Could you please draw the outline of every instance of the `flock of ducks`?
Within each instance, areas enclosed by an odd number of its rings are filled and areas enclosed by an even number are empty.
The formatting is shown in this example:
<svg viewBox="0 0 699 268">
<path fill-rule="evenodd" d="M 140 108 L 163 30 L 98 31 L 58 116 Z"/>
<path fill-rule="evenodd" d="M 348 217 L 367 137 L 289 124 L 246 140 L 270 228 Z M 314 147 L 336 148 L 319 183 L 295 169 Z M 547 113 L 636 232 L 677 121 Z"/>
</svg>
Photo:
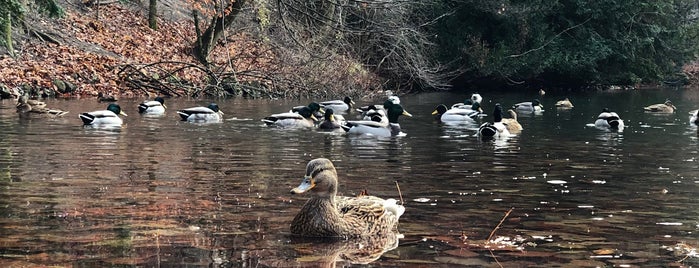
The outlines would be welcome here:
<svg viewBox="0 0 699 268">
<path fill-rule="evenodd" d="M 388 235 L 393 234 L 399 219 L 406 209 L 394 199 L 385 199 L 366 195 L 355 197 L 338 196 L 338 175 L 333 163 L 327 158 L 312 159 L 307 165 L 304 178 L 299 186 L 290 191 L 294 194 L 311 194 L 309 199 L 291 222 L 291 232 L 300 236 L 320 237 L 357 238 Z M 402 134 L 398 120 L 400 116 L 413 116 L 400 105 L 400 99 L 396 96 L 390 96 L 384 103 L 357 107 L 351 98 L 321 102 L 313 102 L 306 106 L 292 107 L 289 111 L 270 115 L 261 120 L 267 125 L 283 128 L 315 128 L 325 131 L 343 131 L 351 134 L 383 136 L 397 136 Z M 542 104 L 536 99 L 529 102 L 514 103 L 506 112 L 509 117 L 505 119 L 501 104 L 495 104 L 491 121 L 480 124 L 477 135 L 483 139 L 506 137 L 520 132 L 524 129 L 517 120 L 517 114 L 539 114 L 544 112 Z M 442 104 L 437 106 L 432 114 L 443 123 L 470 124 L 478 125 L 479 120 L 485 116 L 481 106 L 482 96 L 476 93 L 471 95 L 465 102 L 453 104 L 450 108 Z M 105 110 L 80 113 L 79 117 L 85 126 L 120 126 L 123 122 L 119 115 L 126 116 L 117 103 L 110 103 Z M 183 121 L 196 122 L 218 122 L 222 120 L 223 113 L 214 102 L 206 107 L 194 107 L 176 111 Z M 24 114 L 32 113 L 54 116 L 63 116 L 69 112 L 47 108 L 45 103 L 35 100 L 31 100 L 25 95 L 19 95 L 17 99 L 17 112 Z M 598 128 L 614 131 L 623 131 L 624 123 L 617 113 L 605 108 L 599 115 L 594 124 Z M 167 108 L 162 97 L 157 97 L 152 100 L 142 102 L 138 107 L 139 114 L 161 116 Z M 675 113 L 676 107 L 669 101 L 644 107 L 645 111 L 655 113 Z M 569 109 L 573 107 L 571 101 L 567 98 L 556 103 L 556 108 Z M 359 120 L 346 120 L 342 114 L 346 114 L 354 110 L 361 114 Z M 699 125 L 699 110 L 691 111 L 690 123 Z M 104 96 L 98 96 L 100 101 L 115 101 Z"/>
</svg>

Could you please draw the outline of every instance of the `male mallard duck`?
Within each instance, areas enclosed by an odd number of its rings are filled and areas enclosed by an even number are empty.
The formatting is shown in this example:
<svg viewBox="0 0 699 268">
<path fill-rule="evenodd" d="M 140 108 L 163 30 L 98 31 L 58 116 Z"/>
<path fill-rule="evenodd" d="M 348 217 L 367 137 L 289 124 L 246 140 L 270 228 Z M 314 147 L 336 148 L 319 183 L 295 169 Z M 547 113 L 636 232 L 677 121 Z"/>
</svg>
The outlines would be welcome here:
<svg viewBox="0 0 699 268">
<path fill-rule="evenodd" d="M 43 102 L 37 100 L 33 100 L 29 99 L 27 95 L 23 95 L 18 98 L 16 106 L 17 112 L 21 114 L 37 114 L 50 116 L 57 117 L 62 116 L 68 113 L 67 111 L 46 108 L 46 104 Z"/>
<path fill-rule="evenodd" d="M 412 117 L 412 115 L 403 109 L 401 105 L 397 104 L 393 104 L 390 100 L 387 100 L 386 104 L 386 116 L 383 116 L 383 111 L 379 109 L 371 115 L 371 120 L 353 121 L 347 121 L 343 128 L 345 130 L 349 133 L 362 135 L 366 134 L 381 137 L 387 137 L 401 135 L 401 128 L 398 119 L 401 115 Z M 370 115 L 368 112 L 365 117 Z"/>
<path fill-rule="evenodd" d="M 115 97 L 111 95 L 105 95 L 104 93 L 100 92 L 98 94 L 98 101 L 101 102 L 116 102 L 118 99 Z"/>
<path fill-rule="evenodd" d="M 385 114 L 384 110 L 380 109 L 375 110 L 368 110 L 365 116 L 365 120 L 351 121 L 347 121 L 341 126 L 348 134 L 365 135 L 371 135 L 379 137 L 388 137 L 392 136 L 391 129 L 389 128 L 389 124 L 388 119 Z M 366 120 L 368 116 L 370 118 Z"/>
<path fill-rule="evenodd" d="M 569 99 L 570 98 L 565 98 L 564 100 L 560 100 L 556 102 L 555 106 L 558 108 L 565 109 L 569 108 L 573 108 L 574 107 L 572 103 Z"/>
<path fill-rule="evenodd" d="M 206 107 L 202 107 L 202 106 L 183 109 L 176 112 L 180 115 L 182 121 L 195 122 L 203 123 L 216 122 L 220 122 L 224 113 L 220 111 L 219 106 L 215 103 L 211 103 Z"/>
<path fill-rule="evenodd" d="M 479 111 L 480 107 L 478 103 L 476 103 L 471 106 L 478 106 L 475 110 L 470 108 L 469 109 L 461 108 L 453 108 L 449 109 L 443 104 L 438 105 L 432 113 L 432 115 L 436 115 L 441 122 L 446 123 L 475 123 L 477 118 L 480 113 Z"/>
<path fill-rule="evenodd" d="M 660 104 L 655 104 L 644 107 L 644 110 L 648 112 L 663 113 L 674 113 L 676 109 L 676 108 L 672 103 L 670 100 L 666 100 L 664 103 Z"/>
<path fill-rule="evenodd" d="M 167 108 L 164 104 L 164 99 L 161 97 L 156 97 L 154 100 L 141 102 L 138 107 L 139 111 L 139 113 L 143 114 L 154 115 L 160 115 L 164 113 L 165 112 L 165 108 Z"/>
<path fill-rule="evenodd" d="M 288 112 L 293 113 L 298 113 L 301 109 L 306 108 L 310 109 L 310 110 L 312 114 L 316 119 L 319 118 L 323 117 L 324 112 L 325 112 L 323 107 L 318 103 L 314 102 L 312 102 L 307 106 L 298 106 L 292 107 L 292 109 Z"/>
<path fill-rule="evenodd" d="M 523 129 L 521 125 L 518 121 L 517 118 L 517 114 L 514 110 L 510 109 L 508 109 L 507 113 L 509 114 L 511 118 L 502 118 L 502 123 L 506 126 L 509 133 L 518 133 L 522 131 Z"/>
<path fill-rule="evenodd" d="M 355 110 L 358 112 L 362 113 L 362 118 L 363 116 L 364 120 L 369 120 L 366 115 L 368 111 L 375 110 L 382 110 L 386 113 L 386 107 L 387 107 L 391 104 L 400 104 L 400 100 L 398 96 L 389 96 L 386 101 L 385 100 L 383 104 L 378 104 L 363 106 Z"/>
<path fill-rule="evenodd" d="M 699 110 L 695 110 L 690 112 L 690 118 L 689 120 L 690 124 L 694 125 L 699 126 Z"/>
<path fill-rule="evenodd" d="M 326 110 L 329 109 L 333 109 L 334 111 L 335 112 L 340 113 L 344 113 L 350 110 L 355 103 L 354 102 L 349 96 L 347 96 L 342 100 L 337 100 L 325 101 L 320 103 Z"/>
<path fill-rule="evenodd" d="M 495 106 L 493 114 L 493 122 L 487 122 L 482 124 L 479 128 L 477 133 L 481 140 L 486 140 L 496 138 L 505 138 L 511 136 L 506 126 L 502 122 L 502 110 L 501 106 L 498 102 Z"/>
<path fill-rule="evenodd" d="M 451 108 L 453 108 L 473 109 L 472 106 L 476 104 L 478 104 L 479 106 L 478 107 L 480 108 L 480 102 L 481 103 L 483 99 L 481 95 L 477 93 L 474 93 L 467 99 L 462 103 L 457 103 L 453 104 Z"/>
<path fill-rule="evenodd" d="M 121 109 L 118 104 L 113 103 L 108 105 L 106 110 L 101 110 L 90 112 L 82 113 L 78 116 L 83 122 L 84 125 L 101 126 L 121 126 L 123 122 L 119 115 L 127 116 Z"/>
<path fill-rule="evenodd" d="M 271 115 L 262 119 L 265 124 L 269 126 L 275 126 L 285 128 L 307 128 L 314 127 L 315 123 L 317 119 L 313 114 L 312 110 L 308 107 L 302 107 L 296 111 L 298 112 L 291 112 L 276 114 Z"/>
<path fill-rule="evenodd" d="M 608 108 L 604 108 L 601 114 L 600 114 L 595 122 L 595 126 L 601 129 L 622 132 L 624 128 L 624 124 L 623 120 L 619 117 L 617 113 L 611 112 Z"/>
<path fill-rule="evenodd" d="M 515 104 L 511 107 L 517 112 L 524 113 L 539 113 L 544 111 L 543 106 L 538 99 L 535 99 L 531 102 L 523 102 Z"/>
<path fill-rule="evenodd" d="M 290 229 L 291 233 L 304 236 L 321 237 L 357 238 L 388 235 L 392 233 L 405 209 L 402 205 L 398 205 L 395 199 L 383 199 L 373 196 L 348 197 L 342 196 L 337 196 L 338 180 L 336 169 L 330 160 L 323 158 L 319 158 L 310 161 L 307 165 L 304 178 L 299 186 L 291 190 L 291 194 L 299 194 L 310 191 L 311 196 L 292 221 Z"/>
<path fill-rule="evenodd" d="M 341 121 L 337 116 L 334 115 L 334 110 L 332 109 L 326 109 L 324 115 L 324 121 L 319 124 L 318 128 L 322 130 L 326 130 L 330 131 L 338 129 L 340 129 L 342 125 L 343 117 Z"/>
</svg>

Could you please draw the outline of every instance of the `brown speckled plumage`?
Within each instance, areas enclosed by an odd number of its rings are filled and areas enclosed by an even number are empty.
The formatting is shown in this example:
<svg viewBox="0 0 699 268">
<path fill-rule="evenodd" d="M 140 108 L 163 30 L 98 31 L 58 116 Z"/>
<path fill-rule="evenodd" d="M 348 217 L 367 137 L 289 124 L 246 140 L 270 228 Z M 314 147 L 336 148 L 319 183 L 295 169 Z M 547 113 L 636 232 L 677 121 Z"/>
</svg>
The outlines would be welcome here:
<svg viewBox="0 0 699 268">
<path fill-rule="evenodd" d="M 395 200 L 391 199 L 387 200 L 372 196 L 351 197 L 337 196 L 337 173 L 331 161 L 324 158 L 319 158 L 308 162 L 305 179 L 298 187 L 293 189 L 292 193 L 310 192 L 311 197 L 292 221 L 291 228 L 292 233 L 304 236 L 353 238 L 379 235 L 383 235 L 393 232 L 400 216 L 404 212 L 404 207 L 396 204 Z"/>
</svg>

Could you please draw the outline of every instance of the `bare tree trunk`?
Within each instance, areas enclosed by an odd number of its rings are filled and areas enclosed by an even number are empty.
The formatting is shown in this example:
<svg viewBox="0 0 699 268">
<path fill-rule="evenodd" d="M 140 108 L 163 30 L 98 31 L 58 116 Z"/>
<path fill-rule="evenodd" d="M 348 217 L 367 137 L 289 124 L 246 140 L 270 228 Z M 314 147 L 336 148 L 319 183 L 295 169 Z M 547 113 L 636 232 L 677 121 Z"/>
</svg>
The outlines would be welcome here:
<svg viewBox="0 0 699 268">
<path fill-rule="evenodd" d="M 230 26 L 237 16 L 242 11 L 242 7 L 247 0 L 236 0 L 224 9 L 226 10 L 232 10 L 226 16 L 215 16 L 206 30 L 202 35 L 200 39 L 195 45 L 193 49 L 194 54 L 203 65 L 208 65 L 208 56 L 223 32 L 226 29 Z"/>
<path fill-rule="evenodd" d="M 11 17 L 11 12 L 8 10 L 5 15 L 5 22 L 3 26 L 3 30 L 5 37 L 5 39 L 6 47 L 11 57 L 15 58 L 14 50 L 12 44 L 12 34 Z"/>
<path fill-rule="evenodd" d="M 154 30 L 158 31 L 157 20 L 157 0 L 149 0 L 149 12 L 148 17 L 149 27 Z"/>
</svg>

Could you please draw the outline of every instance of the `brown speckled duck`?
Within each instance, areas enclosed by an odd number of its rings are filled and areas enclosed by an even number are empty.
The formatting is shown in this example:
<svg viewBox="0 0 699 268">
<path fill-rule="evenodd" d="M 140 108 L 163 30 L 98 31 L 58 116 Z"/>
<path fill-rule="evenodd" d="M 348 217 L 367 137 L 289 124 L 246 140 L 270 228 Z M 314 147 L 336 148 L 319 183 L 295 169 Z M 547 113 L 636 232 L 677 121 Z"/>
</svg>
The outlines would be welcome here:
<svg viewBox="0 0 699 268">
<path fill-rule="evenodd" d="M 291 233 L 303 236 L 322 237 L 357 238 L 388 235 L 392 234 L 399 220 L 405 209 L 402 205 L 398 205 L 395 199 L 383 199 L 372 196 L 349 197 L 341 196 L 336 196 L 338 184 L 337 172 L 332 162 L 324 158 L 318 158 L 308 162 L 303 182 L 298 186 L 290 191 L 294 194 L 299 194 L 310 191 L 311 197 L 291 222 Z"/>
<path fill-rule="evenodd" d="M 674 106 L 670 100 L 666 100 L 664 103 L 660 104 L 655 104 L 648 106 L 644 107 L 644 110 L 648 112 L 663 113 L 674 113 L 676 109 L 676 107 Z"/>
<path fill-rule="evenodd" d="M 502 118 L 502 123 L 507 127 L 508 131 L 512 134 L 520 133 L 523 129 L 521 125 L 518 121 L 517 118 L 517 114 L 514 110 L 510 109 L 509 108 L 507 112 L 510 116 L 510 118 Z"/>
</svg>

